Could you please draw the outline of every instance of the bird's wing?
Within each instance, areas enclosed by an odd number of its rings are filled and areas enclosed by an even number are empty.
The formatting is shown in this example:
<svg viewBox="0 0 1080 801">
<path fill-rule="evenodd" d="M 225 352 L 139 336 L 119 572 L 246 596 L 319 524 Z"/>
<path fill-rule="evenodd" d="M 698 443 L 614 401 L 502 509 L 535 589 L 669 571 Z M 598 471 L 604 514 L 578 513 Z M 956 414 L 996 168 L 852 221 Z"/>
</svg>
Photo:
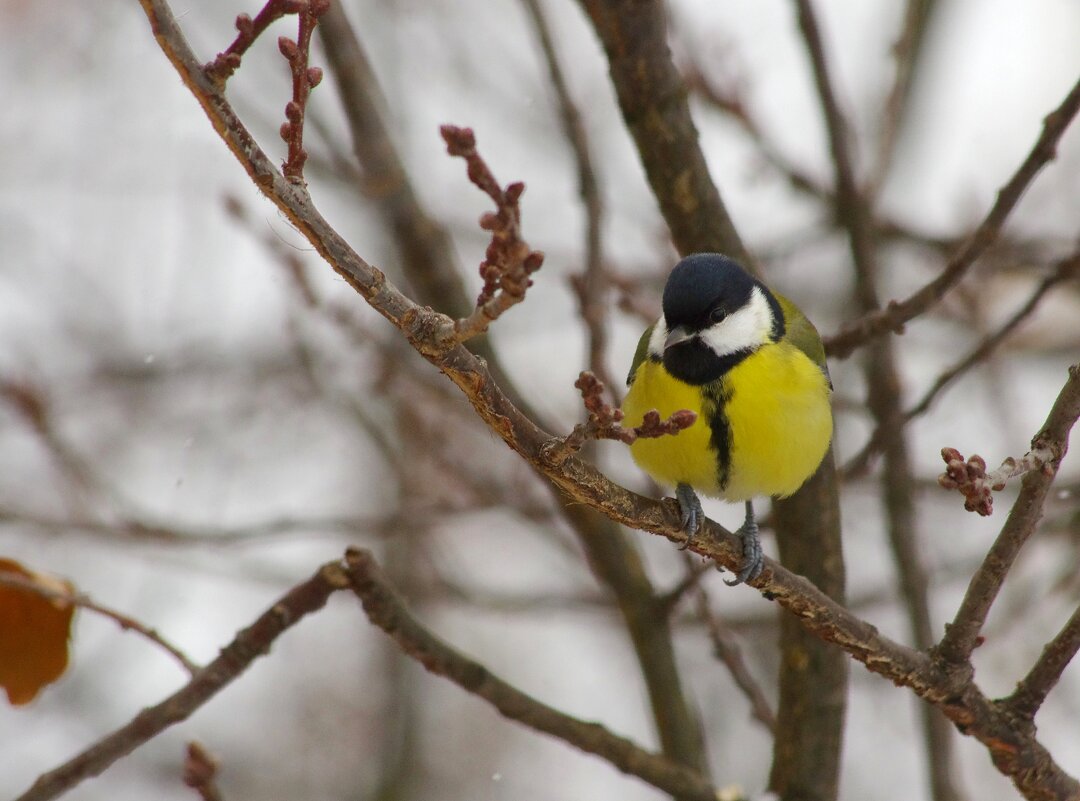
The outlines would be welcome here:
<svg viewBox="0 0 1080 801">
<path fill-rule="evenodd" d="M 655 324 L 645 330 L 638 343 L 626 381 L 627 387 L 631 384 L 638 368 L 647 357 L 650 338 Z"/>
<path fill-rule="evenodd" d="M 776 295 L 785 316 L 786 336 L 789 341 L 820 367 L 827 377 L 829 376 L 824 347 L 818 331 L 813 324 L 801 311 L 797 306 L 785 297 Z"/>
</svg>

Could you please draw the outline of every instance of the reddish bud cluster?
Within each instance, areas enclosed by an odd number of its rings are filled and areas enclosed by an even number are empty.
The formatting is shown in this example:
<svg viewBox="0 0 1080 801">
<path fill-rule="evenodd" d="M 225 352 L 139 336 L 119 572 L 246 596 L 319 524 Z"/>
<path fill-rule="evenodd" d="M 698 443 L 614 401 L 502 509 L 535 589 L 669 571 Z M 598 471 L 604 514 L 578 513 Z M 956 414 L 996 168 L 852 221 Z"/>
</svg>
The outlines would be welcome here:
<svg viewBox="0 0 1080 801">
<path fill-rule="evenodd" d="M 626 428 L 621 425 L 624 416 L 622 411 L 609 405 L 603 398 L 605 386 L 592 372 L 583 371 L 574 385 L 581 393 L 584 405 L 589 414 L 586 423 L 576 425 L 573 431 L 562 442 L 564 452 L 577 451 L 588 439 L 613 439 L 629 445 L 639 438 L 654 438 L 676 434 L 692 425 L 698 416 L 690 410 L 677 411 L 664 421 L 655 409 L 646 414 L 641 425 L 633 428 Z"/>
<path fill-rule="evenodd" d="M 483 332 L 489 324 L 511 306 L 523 300 L 527 290 L 532 284 L 531 275 L 541 268 L 544 258 L 543 252 L 532 250 L 521 236 L 520 199 L 526 186 L 521 182 L 513 182 L 502 188 L 486 163 L 477 151 L 475 136 L 471 129 L 445 125 L 440 128 L 449 155 L 465 159 L 469 180 L 491 198 L 496 206 L 495 211 L 483 213 L 479 224 L 482 229 L 492 234 L 483 259 L 479 266 L 479 272 L 484 284 L 477 298 L 476 311 L 469 317 L 456 323 L 455 329 L 460 340 Z"/>
<path fill-rule="evenodd" d="M 993 505 L 992 490 L 1004 489 L 1004 481 L 991 485 L 987 480 L 985 459 L 975 454 L 965 461 L 961 453 L 954 448 L 942 448 L 941 455 L 946 464 L 946 472 L 938 476 L 938 482 L 944 489 L 955 489 L 965 496 L 965 509 L 986 516 L 991 514 Z"/>
<path fill-rule="evenodd" d="M 574 385 L 581 393 L 584 405 L 589 414 L 585 429 L 594 437 L 620 440 L 628 444 L 634 440 L 633 432 L 619 425 L 624 416 L 622 411 L 607 404 L 602 398 L 606 387 L 591 371 L 583 371 Z"/>
<path fill-rule="evenodd" d="M 684 409 L 672 413 L 666 420 L 662 420 L 658 411 L 654 410 L 648 412 L 644 415 L 642 424 L 630 430 L 635 434 L 635 438 L 657 438 L 663 436 L 673 435 L 687 428 L 697 420 L 697 413 Z"/>
<path fill-rule="evenodd" d="M 997 469 L 987 472 L 985 460 L 975 454 L 966 461 L 955 448 L 942 448 L 942 456 L 947 465 L 946 472 L 938 477 L 939 484 L 945 488 L 958 490 L 966 497 L 965 508 L 988 516 L 992 511 L 992 492 L 1003 491 L 1009 479 L 1033 471 L 1040 471 L 1049 476 L 1053 475 L 1060 455 L 1050 448 L 1033 442 L 1033 448 L 1018 460 L 1008 456 Z"/>
<path fill-rule="evenodd" d="M 297 15 L 299 19 L 297 39 L 281 36 L 277 41 L 279 51 L 289 63 L 293 80 L 292 100 L 285 106 L 286 121 L 280 126 L 279 134 L 288 145 L 288 156 L 283 167 L 286 177 L 294 181 L 301 181 L 303 167 L 307 157 L 302 145 L 304 112 L 310 90 L 321 82 L 324 73 L 317 67 L 308 67 L 311 34 L 319 17 L 329 10 L 331 0 L 268 0 L 254 18 L 246 14 L 239 14 L 235 20 L 237 38 L 205 68 L 207 76 L 221 85 L 240 67 L 242 56 L 271 23 L 287 15 Z"/>
<path fill-rule="evenodd" d="M 278 44 L 279 52 L 290 62 L 297 58 L 299 54 L 299 48 L 296 42 L 285 36 L 278 37 Z"/>
</svg>

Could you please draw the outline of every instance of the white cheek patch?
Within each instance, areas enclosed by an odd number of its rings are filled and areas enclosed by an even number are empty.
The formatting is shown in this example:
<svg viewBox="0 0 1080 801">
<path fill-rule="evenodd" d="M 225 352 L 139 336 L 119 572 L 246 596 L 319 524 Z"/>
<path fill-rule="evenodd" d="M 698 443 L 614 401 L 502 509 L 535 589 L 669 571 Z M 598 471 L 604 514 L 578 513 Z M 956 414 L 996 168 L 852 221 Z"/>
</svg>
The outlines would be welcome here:
<svg viewBox="0 0 1080 801">
<path fill-rule="evenodd" d="M 650 356 L 654 356 L 659 358 L 663 358 L 665 341 L 668 335 L 668 330 L 665 319 L 662 315 L 654 326 L 652 333 L 649 340 L 648 351 Z"/>
<path fill-rule="evenodd" d="M 755 286 L 752 290 L 748 303 L 729 315 L 722 321 L 702 331 L 699 335 L 702 341 L 720 357 L 741 351 L 754 349 L 769 341 L 774 323 L 772 310 L 765 296 L 760 288 Z"/>
</svg>

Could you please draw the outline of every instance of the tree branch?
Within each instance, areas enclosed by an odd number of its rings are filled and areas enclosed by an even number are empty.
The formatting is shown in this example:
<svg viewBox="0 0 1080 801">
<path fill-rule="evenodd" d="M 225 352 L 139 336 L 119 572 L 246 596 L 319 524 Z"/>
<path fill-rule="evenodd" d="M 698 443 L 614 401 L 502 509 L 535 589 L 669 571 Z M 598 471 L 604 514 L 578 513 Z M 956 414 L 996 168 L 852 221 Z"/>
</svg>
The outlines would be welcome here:
<svg viewBox="0 0 1080 801">
<path fill-rule="evenodd" d="M 698 585 L 696 592 L 696 614 L 704 623 L 713 647 L 713 654 L 724 664 L 736 685 L 749 702 L 752 714 L 775 737 L 777 724 L 776 716 L 765 693 L 745 662 L 738 640 L 726 623 L 710 609 L 708 593 Z"/>
<path fill-rule="evenodd" d="M 1056 263 L 1051 273 L 1045 277 L 1022 305 L 1004 322 L 995 330 L 983 337 L 969 352 L 940 374 L 924 395 L 898 418 L 877 426 L 861 450 L 840 469 L 845 478 L 864 472 L 872 456 L 882 449 L 885 437 L 890 429 L 906 425 L 914 419 L 926 413 L 940 394 L 965 373 L 986 361 L 1018 328 L 1026 320 L 1036 311 L 1044 296 L 1059 284 L 1080 275 L 1080 250 Z"/>
<path fill-rule="evenodd" d="M 83 593 L 64 592 L 34 581 L 15 573 L 0 572 L 0 586 L 11 586 L 35 593 L 46 598 L 63 602 L 95 613 L 112 620 L 124 630 L 132 631 L 168 653 L 190 676 L 195 674 L 201 669 L 178 648 L 163 638 L 156 630 L 141 623 L 130 616 L 97 603 Z"/>
</svg>

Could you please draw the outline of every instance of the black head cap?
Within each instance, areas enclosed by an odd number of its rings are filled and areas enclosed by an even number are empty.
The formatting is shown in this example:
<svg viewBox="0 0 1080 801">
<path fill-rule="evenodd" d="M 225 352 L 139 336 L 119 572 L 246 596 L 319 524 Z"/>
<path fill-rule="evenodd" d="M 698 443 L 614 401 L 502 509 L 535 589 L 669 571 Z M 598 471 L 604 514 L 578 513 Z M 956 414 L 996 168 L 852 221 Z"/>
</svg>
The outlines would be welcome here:
<svg viewBox="0 0 1080 801">
<path fill-rule="evenodd" d="M 669 331 L 679 328 L 692 335 L 716 325 L 721 325 L 728 316 L 749 304 L 754 289 L 758 288 L 772 310 L 773 323 L 771 337 L 775 342 L 784 334 L 784 316 L 777 300 L 767 288 L 751 276 L 734 260 L 715 252 L 689 255 L 679 262 L 671 272 L 663 293 L 664 320 Z M 690 384 L 701 385 L 717 379 L 752 353 L 756 344 L 725 353 L 718 353 L 699 337 L 691 336 L 665 349 L 661 359 L 672 375 Z"/>
<path fill-rule="evenodd" d="M 668 329 L 684 326 L 691 330 L 698 330 L 709 326 L 709 313 L 719 305 L 729 313 L 738 309 L 748 302 L 752 289 L 760 284 L 735 261 L 723 255 L 715 253 L 701 253 L 688 256 L 680 261 L 671 272 L 663 293 L 663 310 Z M 766 289 L 766 297 L 772 296 Z"/>
</svg>

